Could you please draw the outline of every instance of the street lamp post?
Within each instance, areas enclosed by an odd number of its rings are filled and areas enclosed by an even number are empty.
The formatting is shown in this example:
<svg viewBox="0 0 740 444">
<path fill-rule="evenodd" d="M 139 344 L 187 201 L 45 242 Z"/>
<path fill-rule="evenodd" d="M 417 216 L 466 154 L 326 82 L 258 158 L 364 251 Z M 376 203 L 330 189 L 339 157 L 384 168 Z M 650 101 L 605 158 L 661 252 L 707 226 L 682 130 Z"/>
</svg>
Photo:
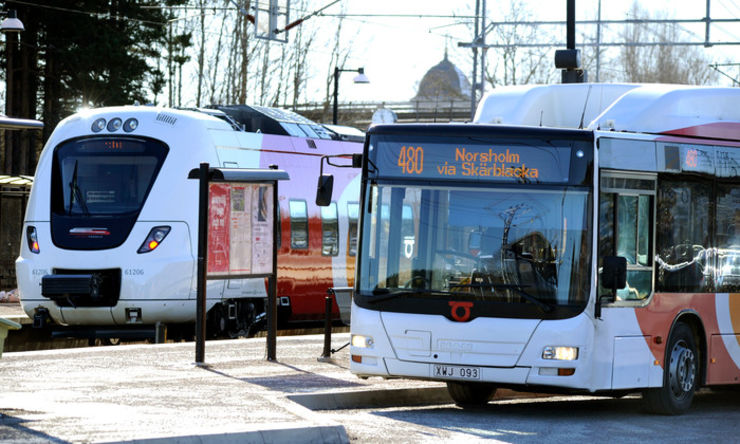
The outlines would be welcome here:
<svg viewBox="0 0 740 444">
<path fill-rule="evenodd" d="M 338 121 L 338 86 L 339 76 L 341 72 L 356 72 L 359 74 L 354 77 L 353 81 L 357 84 L 362 84 L 369 83 L 369 79 L 364 73 L 364 68 L 362 67 L 355 69 L 342 69 L 335 66 L 334 75 L 333 107 L 333 117 L 332 122 L 336 125 Z"/>
<path fill-rule="evenodd" d="M 18 34 L 25 29 L 22 22 L 17 18 L 17 14 L 15 10 L 9 10 L 5 19 L 0 22 L 0 32 L 6 34 L 6 56 L 7 60 L 6 71 L 6 115 L 12 115 L 12 109 L 13 99 L 12 94 L 12 86 L 14 79 L 14 59 L 17 51 L 18 41 Z"/>
<path fill-rule="evenodd" d="M 16 83 L 15 68 L 15 61 L 18 51 L 19 33 L 24 30 L 23 24 L 17 17 L 16 10 L 9 10 L 5 19 L 0 22 L 0 31 L 6 35 L 6 94 L 5 115 L 12 116 L 15 103 L 18 99 L 13 95 L 17 93 L 14 87 L 14 83 Z M 5 141 L 4 154 L 3 158 L 4 162 L 3 168 L 7 174 L 22 174 L 26 171 L 15 171 L 13 167 L 18 161 L 17 157 L 21 153 L 15 152 L 19 149 L 20 137 L 12 132 L 6 132 L 5 137 Z"/>
</svg>

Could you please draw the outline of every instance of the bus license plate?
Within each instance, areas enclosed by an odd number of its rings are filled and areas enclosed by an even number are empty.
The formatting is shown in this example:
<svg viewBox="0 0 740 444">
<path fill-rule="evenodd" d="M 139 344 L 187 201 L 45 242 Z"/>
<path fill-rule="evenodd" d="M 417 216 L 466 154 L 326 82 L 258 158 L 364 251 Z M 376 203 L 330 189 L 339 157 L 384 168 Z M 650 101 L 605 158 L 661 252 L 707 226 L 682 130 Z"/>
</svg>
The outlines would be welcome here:
<svg viewBox="0 0 740 444">
<path fill-rule="evenodd" d="M 440 365 L 434 364 L 432 370 L 432 378 L 439 378 L 460 379 L 469 380 L 480 380 L 480 368 L 476 367 L 467 367 L 447 365 Z"/>
</svg>

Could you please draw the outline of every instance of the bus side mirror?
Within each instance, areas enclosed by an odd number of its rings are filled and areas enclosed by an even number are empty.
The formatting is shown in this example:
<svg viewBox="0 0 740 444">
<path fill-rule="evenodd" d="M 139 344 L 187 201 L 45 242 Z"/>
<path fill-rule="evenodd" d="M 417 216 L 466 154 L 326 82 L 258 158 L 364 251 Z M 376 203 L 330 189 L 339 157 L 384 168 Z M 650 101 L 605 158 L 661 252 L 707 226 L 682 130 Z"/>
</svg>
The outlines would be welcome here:
<svg viewBox="0 0 740 444">
<path fill-rule="evenodd" d="M 362 154 L 354 153 L 356 154 L 352 154 L 352 168 L 362 168 L 363 155 Z"/>
<path fill-rule="evenodd" d="M 626 258 L 618 256 L 608 256 L 603 258 L 603 266 L 601 274 L 601 285 L 605 288 L 615 290 L 624 289 L 626 286 L 626 279 L 627 263 Z"/>
<path fill-rule="evenodd" d="M 331 199 L 333 190 L 333 175 L 320 175 L 318 181 L 316 199 L 316 206 L 327 206 L 331 203 Z"/>
</svg>

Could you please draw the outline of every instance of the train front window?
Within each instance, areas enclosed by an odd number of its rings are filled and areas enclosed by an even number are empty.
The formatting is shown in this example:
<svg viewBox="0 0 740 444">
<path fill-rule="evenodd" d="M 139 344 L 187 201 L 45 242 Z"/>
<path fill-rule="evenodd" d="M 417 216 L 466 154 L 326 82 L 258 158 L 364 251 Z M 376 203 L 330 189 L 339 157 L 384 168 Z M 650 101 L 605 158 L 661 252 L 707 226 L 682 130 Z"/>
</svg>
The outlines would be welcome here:
<svg viewBox="0 0 740 444">
<path fill-rule="evenodd" d="M 372 185 L 364 219 L 363 254 L 360 291 L 368 302 L 392 300 L 395 295 L 404 300 L 423 298 L 485 301 L 499 305 L 519 306 L 543 312 L 549 312 L 560 306 L 584 306 L 589 294 L 590 248 L 590 191 L 584 188 L 566 187 L 493 187 L 485 188 Z"/>
<path fill-rule="evenodd" d="M 139 213 L 167 153 L 167 149 L 162 143 L 136 138 L 91 138 L 73 140 L 62 144 L 55 150 L 52 177 L 52 212 L 59 215 L 76 216 L 112 216 Z"/>
</svg>

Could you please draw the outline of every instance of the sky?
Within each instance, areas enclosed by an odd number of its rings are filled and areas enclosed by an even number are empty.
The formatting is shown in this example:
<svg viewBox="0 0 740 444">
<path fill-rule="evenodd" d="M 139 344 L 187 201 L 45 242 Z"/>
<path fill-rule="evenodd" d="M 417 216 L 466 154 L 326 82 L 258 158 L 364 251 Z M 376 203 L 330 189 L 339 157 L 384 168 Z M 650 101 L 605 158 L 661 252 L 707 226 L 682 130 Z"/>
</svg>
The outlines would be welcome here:
<svg viewBox="0 0 740 444">
<path fill-rule="evenodd" d="M 364 67 L 370 84 L 352 84 L 353 73 L 342 73 L 339 86 L 340 102 L 351 101 L 374 102 L 381 101 L 407 101 L 415 95 L 419 81 L 427 70 L 442 60 L 446 49 L 450 58 L 470 79 L 472 67 L 471 49 L 457 47 L 458 43 L 472 41 L 472 30 L 464 24 L 473 20 L 458 17 L 473 14 L 476 0 L 431 1 L 427 0 L 343 0 L 323 11 L 324 15 L 309 20 L 331 22 L 329 17 L 343 12 L 347 14 L 343 26 L 348 30 L 344 33 L 352 48 L 346 68 Z M 643 8 L 667 18 L 682 19 L 700 19 L 706 16 L 706 2 L 695 0 L 646 0 L 637 3 Z M 566 0 L 517 0 L 531 14 L 527 20 L 566 20 Z M 710 16 L 714 19 L 740 18 L 740 0 L 710 0 Z M 621 20 L 626 18 L 632 3 L 628 1 L 602 1 L 601 20 Z M 740 42 L 740 23 L 712 24 L 711 40 Z M 705 50 L 715 62 L 740 62 L 740 45 L 734 46 L 719 46 Z M 576 20 L 594 20 L 597 16 L 599 0 L 576 0 Z M 500 21 L 505 19 L 511 0 L 487 0 L 487 20 Z M 313 76 L 308 89 L 309 100 L 322 100 L 324 73 Z M 691 34 L 691 41 L 704 41 L 704 24 L 692 25 L 680 25 Z M 441 18 L 399 17 L 379 17 L 378 14 L 445 16 Z M 332 0 L 312 0 L 317 10 Z M 316 57 L 328 56 L 329 50 L 318 49 Z M 595 29 L 584 24 L 585 29 L 577 28 L 577 33 Z M 728 73 L 738 76 L 738 68 L 728 68 Z M 719 84 L 726 85 L 732 84 L 728 79 L 718 79 Z M 565 47 L 565 26 L 562 26 L 561 39 Z M 615 25 L 611 25 L 604 33 L 617 29 Z M 292 15 L 297 18 L 302 11 L 293 11 Z M 609 40 L 605 34 L 603 41 Z"/>
</svg>

